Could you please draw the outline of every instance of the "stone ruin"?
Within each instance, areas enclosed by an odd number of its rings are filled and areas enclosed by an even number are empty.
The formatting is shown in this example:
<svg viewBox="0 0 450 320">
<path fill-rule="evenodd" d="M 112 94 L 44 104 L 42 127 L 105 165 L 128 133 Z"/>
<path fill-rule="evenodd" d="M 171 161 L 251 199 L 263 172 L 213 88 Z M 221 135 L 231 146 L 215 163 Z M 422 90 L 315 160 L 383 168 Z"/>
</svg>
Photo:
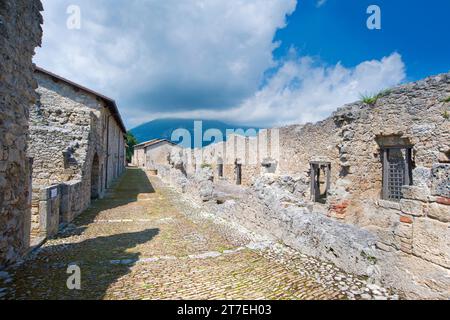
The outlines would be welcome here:
<svg viewBox="0 0 450 320">
<path fill-rule="evenodd" d="M 30 163 L 27 153 L 27 140 L 29 108 L 36 100 L 37 96 L 34 90 L 37 85 L 33 75 L 33 68 L 32 59 L 35 47 L 40 45 L 42 33 L 41 24 L 43 20 L 40 13 L 43 9 L 40 0 L 1 0 L 0 5 L 0 124 L 0 269 L 7 264 L 14 263 L 24 255 L 29 250 L 30 208 Z"/>
<path fill-rule="evenodd" d="M 16 262 L 29 253 L 33 245 L 56 234 L 61 226 L 67 223 L 89 206 L 91 199 L 103 196 L 107 188 L 125 171 L 125 129 L 114 101 L 102 95 L 35 66 L 31 63 L 35 47 L 41 44 L 43 18 L 40 13 L 43 9 L 40 0 L 1 0 L 0 5 L 0 191 L 0 269 Z"/>
<path fill-rule="evenodd" d="M 261 131 L 257 137 L 232 136 L 227 141 L 196 150 L 173 151 L 170 165 L 157 168 L 161 177 L 182 192 L 197 195 L 199 202 L 211 212 L 272 237 L 307 254 L 332 262 L 347 271 L 366 276 L 373 282 L 380 282 L 403 292 L 409 298 L 450 298 L 450 121 L 447 115 L 450 110 L 450 72 L 394 88 L 383 93 L 373 105 L 357 102 L 340 108 L 328 118 L 315 124 L 297 125 Z"/>
<path fill-rule="evenodd" d="M 89 206 L 92 199 L 101 198 L 116 179 L 126 170 L 125 148 L 126 142 L 126 131 L 114 100 L 43 69 L 37 67 L 34 74 L 38 84 L 38 102 L 30 108 L 29 155 L 32 159 L 32 223 L 31 228 L 32 244 L 36 245 L 41 241 L 56 234 L 61 226 L 69 223 Z"/>
</svg>

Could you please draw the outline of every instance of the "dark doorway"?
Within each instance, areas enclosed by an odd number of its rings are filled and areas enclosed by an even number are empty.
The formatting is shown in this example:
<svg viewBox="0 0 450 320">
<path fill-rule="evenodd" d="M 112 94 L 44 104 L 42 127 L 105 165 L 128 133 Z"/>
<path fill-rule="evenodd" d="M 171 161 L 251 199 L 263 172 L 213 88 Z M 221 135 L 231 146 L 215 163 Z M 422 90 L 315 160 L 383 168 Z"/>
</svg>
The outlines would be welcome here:
<svg viewBox="0 0 450 320">
<path fill-rule="evenodd" d="M 217 169 L 218 177 L 223 177 L 224 173 L 224 167 L 222 158 L 219 158 L 217 164 Z"/>
<path fill-rule="evenodd" d="M 242 164 L 236 163 L 235 172 L 236 170 L 236 183 L 237 185 L 241 185 L 242 183 Z"/>
<path fill-rule="evenodd" d="M 331 163 L 327 162 L 311 162 L 311 197 L 312 201 L 321 203 L 325 203 L 327 198 L 328 192 L 330 187 L 331 175 Z"/>
<path fill-rule="evenodd" d="M 100 190 L 99 186 L 100 182 L 100 167 L 99 158 L 97 154 L 95 154 L 93 160 L 91 170 L 91 199 L 95 199 L 99 198 L 99 194 Z"/>
</svg>

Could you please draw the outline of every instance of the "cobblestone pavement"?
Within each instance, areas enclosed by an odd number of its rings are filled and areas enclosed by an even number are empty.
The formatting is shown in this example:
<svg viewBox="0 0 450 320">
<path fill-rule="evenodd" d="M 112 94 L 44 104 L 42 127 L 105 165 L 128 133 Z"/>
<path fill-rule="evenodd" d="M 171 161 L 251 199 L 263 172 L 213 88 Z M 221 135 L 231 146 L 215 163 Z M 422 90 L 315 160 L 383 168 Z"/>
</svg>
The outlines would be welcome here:
<svg viewBox="0 0 450 320">
<path fill-rule="evenodd" d="M 280 244 L 267 241 L 255 241 L 243 233 L 222 224 L 215 223 L 207 219 L 195 218 L 182 204 L 177 193 L 166 187 L 155 177 L 149 177 L 140 169 L 129 169 L 112 193 L 104 199 L 97 201 L 54 239 L 50 240 L 20 265 L 0 273 L 0 299 L 320 299 L 394 299 L 399 298 L 382 288 L 365 284 L 364 280 L 343 272 L 334 266 L 305 256 Z M 81 269 L 81 290 L 69 290 L 65 284 L 69 276 L 66 272 L 69 264 L 77 264 Z"/>
</svg>

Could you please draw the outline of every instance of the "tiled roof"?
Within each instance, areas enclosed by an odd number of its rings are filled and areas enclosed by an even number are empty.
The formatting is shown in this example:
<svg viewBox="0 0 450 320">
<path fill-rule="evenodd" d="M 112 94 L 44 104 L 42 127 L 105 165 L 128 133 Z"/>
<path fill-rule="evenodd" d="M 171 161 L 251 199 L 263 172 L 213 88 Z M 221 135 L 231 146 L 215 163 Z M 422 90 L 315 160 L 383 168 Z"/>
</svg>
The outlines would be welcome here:
<svg viewBox="0 0 450 320">
<path fill-rule="evenodd" d="M 135 145 L 134 148 L 143 148 L 154 145 L 161 143 L 166 142 L 173 145 L 177 145 L 176 144 L 168 140 L 164 139 L 154 139 L 149 141 L 148 141 Z"/>
</svg>

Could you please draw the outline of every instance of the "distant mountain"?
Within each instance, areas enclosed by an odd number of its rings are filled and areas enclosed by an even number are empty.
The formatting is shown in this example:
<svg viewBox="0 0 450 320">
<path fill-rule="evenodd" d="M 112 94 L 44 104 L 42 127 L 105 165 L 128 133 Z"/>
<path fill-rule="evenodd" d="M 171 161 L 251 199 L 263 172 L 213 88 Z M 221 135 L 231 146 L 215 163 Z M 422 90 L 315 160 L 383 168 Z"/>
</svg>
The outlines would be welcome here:
<svg viewBox="0 0 450 320">
<path fill-rule="evenodd" d="M 233 129 L 233 130 L 242 129 L 245 131 L 249 129 L 254 129 L 258 132 L 260 128 L 247 127 L 238 125 L 232 125 L 220 121 L 210 120 L 180 119 L 157 119 L 139 126 L 131 130 L 133 134 L 140 143 L 154 139 L 164 139 L 171 140 L 172 134 L 176 129 L 185 129 L 190 133 L 192 142 L 191 146 L 194 146 L 194 125 L 195 121 L 201 121 L 202 127 L 202 134 L 205 134 L 206 131 L 210 129 L 218 129 L 223 135 L 225 140 L 226 130 Z M 206 146 L 214 142 L 203 141 L 201 145 Z M 183 146 L 187 147 L 190 145 L 184 141 Z M 248 134 L 246 135 L 252 136 L 252 134 Z M 178 140 L 173 142 L 178 143 Z"/>
</svg>

